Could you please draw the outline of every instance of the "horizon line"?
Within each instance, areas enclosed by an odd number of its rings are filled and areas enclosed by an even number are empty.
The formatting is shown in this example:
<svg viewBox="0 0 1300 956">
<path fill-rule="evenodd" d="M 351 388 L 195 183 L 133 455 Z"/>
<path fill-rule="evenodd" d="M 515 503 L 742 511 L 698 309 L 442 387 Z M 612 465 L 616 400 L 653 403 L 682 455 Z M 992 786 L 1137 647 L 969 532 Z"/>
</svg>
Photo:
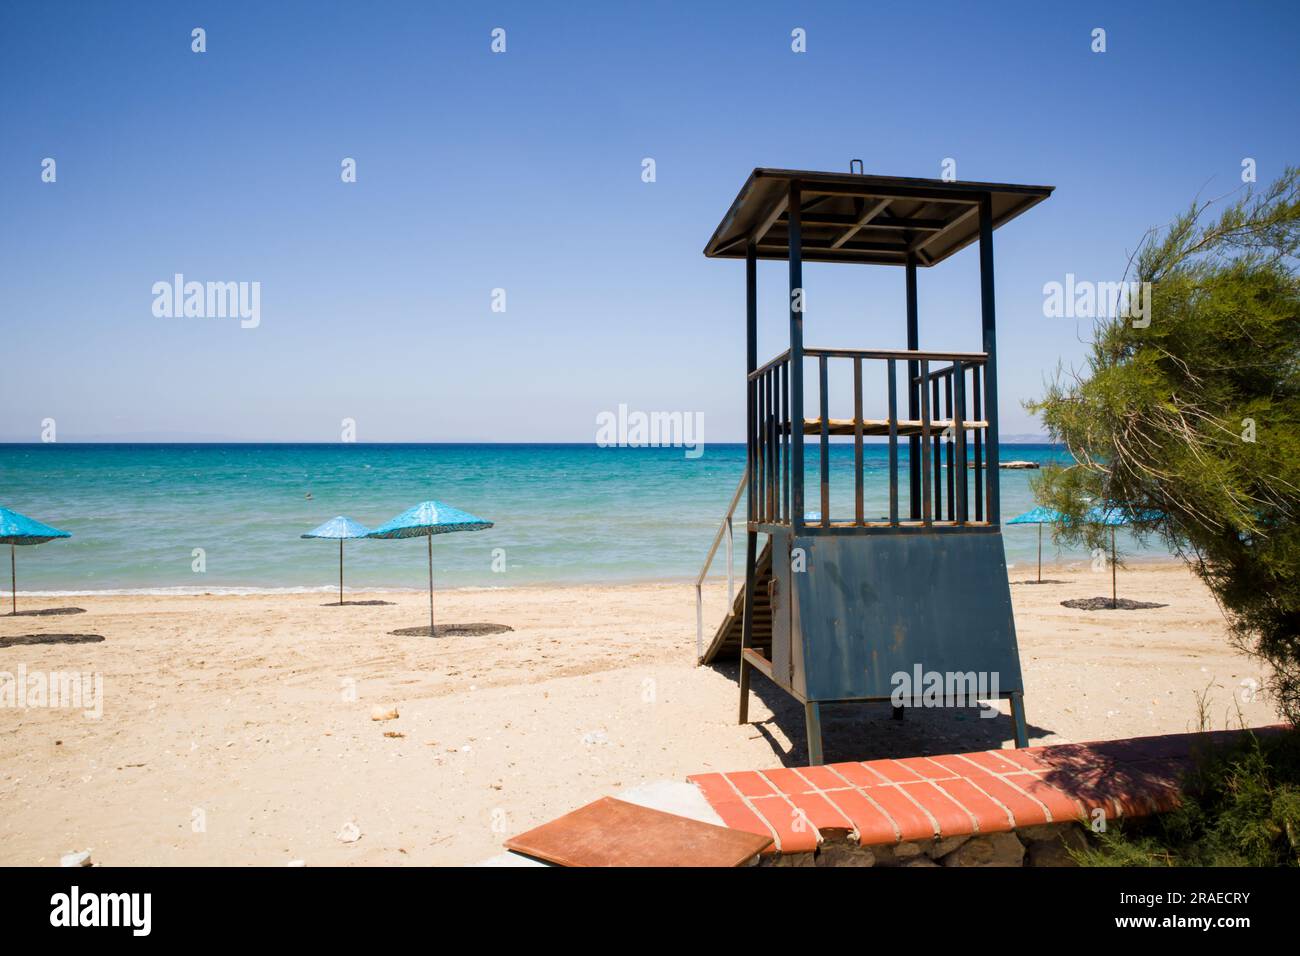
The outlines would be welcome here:
<svg viewBox="0 0 1300 956">
<path fill-rule="evenodd" d="M 415 441 L 356 441 L 352 442 L 301 440 L 223 440 L 203 439 L 181 440 L 75 439 L 53 442 L 0 440 L 0 447 L 37 447 L 67 445 L 120 445 L 181 446 L 200 445 L 227 446 L 306 445 L 328 447 L 353 445 L 358 446 L 521 446 L 544 447 L 553 446 L 607 448 L 614 450 L 673 450 L 687 447 L 683 445 L 603 445 L 590 441 L 487 441 L 473 440 Z M 1001 439 L 998 444 L 1033 444 L 1056 445 L 1048 436 L 1012 435 Z M 745 440 L 700 442 L 704 446 L 725 446 L 746 447 Z M 888 445 L 888 440 L 882 437 L 875 440 L 864 436 L 864 444 Z M 832 442 L 838 445 L 850 442 Z"/>
</svg>

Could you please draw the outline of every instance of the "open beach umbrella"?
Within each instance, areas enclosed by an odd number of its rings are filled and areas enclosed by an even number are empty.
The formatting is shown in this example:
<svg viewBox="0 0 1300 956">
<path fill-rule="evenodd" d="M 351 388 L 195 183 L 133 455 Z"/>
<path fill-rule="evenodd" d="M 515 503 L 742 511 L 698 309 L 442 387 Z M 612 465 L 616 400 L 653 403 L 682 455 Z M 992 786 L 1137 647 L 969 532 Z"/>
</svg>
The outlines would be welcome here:
<svg viewBox="0 0 1300 956">
<path fill-rule="evenodd" d="M 1008 520 L 1007 524 L 1038 524 L 1038 561 L 1037 582 L 1041 584 L 1042 525 L 1046 523 L 1055 523 L 1061 519 L 1060 512 L 1040 506 Z"/>
<path fill-rule="evenodd" d="M 0 544 L 7 543 L 11 545 L 11 581 L 12 613 L 16 614 L 16 568 L 15 545 L 35 545 L 59 538 L 71 538 L 71 533 L 45 525 L 40 522 L 0 506 Z"/>
<path fill-rule="evenodd" d="M 309 532 L 300 536 L 305 539 L 337 539 L 339 543 L 339 605 L 343 605 L 343 541 L 347 539 L 364 538 L 369 534 L 369 529 L 345 516 L 337 516 Z"/>
<path fill-rule="evenodd" d="M 1112 606 L 1117 606 L 1116 571 L 1116 550 L 1115 527 L 1132 523 L 1129 515 L 1120 509 L 1115 507 L 1105 508 L 1094 506 L 1083 516 L 1088 522 L 1110 527 L 1111 536 Z"/>
<path fill-rule="evenodd" d="M 493 527 L 493 522 L 478 517 L 440 502 L 431 500 L 420 503 L 370 532 L 366 537 L 382 539 L 391 539 L 428 536 L 429 593 L 430 613 L 430 637 L 435 635 L 434 620 L 432 549 L 432 535 L 460 531 L 484 530 Z"/>
</svg>

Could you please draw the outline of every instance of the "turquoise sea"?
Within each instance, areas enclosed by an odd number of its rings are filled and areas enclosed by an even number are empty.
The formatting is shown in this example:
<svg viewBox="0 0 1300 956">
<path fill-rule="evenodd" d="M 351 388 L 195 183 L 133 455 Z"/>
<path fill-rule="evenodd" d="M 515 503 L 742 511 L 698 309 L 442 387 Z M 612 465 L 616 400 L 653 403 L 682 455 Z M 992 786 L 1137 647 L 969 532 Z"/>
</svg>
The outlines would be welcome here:
<svg viewBox="0 0 1300 956">
<path fill-rule="evenodd" d="M 700 458 L 689 459 L 680 448 L 602 448 L 589 445 L 47 444 L 0 446 L 0 504 L 71 532 L 74 538 L 18 549 L 19 592 L 328 589 L 337 585 L 337 544 L 298 536 L 339 513 L 373 528 L 417 502 L 434 498 L 497 522 L 491 531 L 440 535 L 434 539 L 435 579 L 440 586 L 496 587 L 540 583 L 694 579 L 744 468 L 743 445 L 708 445 Z M 422 588 L 427 575 L 426 542 L 422 539 L 349 541 L 346 546 L 347 585 L 359 588 Z M 832 445 L 833 515 L 852 514 L 852 447 Z M 867 513 L 887 511 L 887 452 L 884 444 L 867 446 Z M 1003 517 L 1032 508 L 1028 471 L 1002 471 Z M 1037 529 L 1010 525 L 1004 533 L 1009 563 L 1033 567 Z M 1051 445 L 1003 445 L 1001 459 L 1060 460 L 1064 453 Z M 203 548 L 206 571 L 193 571 L 195 548 Z M 1044 560 L 1059 558 L 1045 533 Z"/>
</svg>

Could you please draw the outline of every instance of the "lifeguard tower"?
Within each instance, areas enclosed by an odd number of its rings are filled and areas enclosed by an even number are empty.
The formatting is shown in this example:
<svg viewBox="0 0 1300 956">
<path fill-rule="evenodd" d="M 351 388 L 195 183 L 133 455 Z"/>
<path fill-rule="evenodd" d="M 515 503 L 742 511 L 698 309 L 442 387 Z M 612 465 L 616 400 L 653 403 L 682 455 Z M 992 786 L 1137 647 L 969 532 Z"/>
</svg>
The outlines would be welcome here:
<svg viewBox="0 0 1300 956">
<path fill-rule="evenodd" d="M 804 704 L 810 762 L 822 763 L 820 704 L 890 700 L 895 674 L 996 675 L 999 697 L 1009 698 L 1017 746 L 1027 745 L 1022 683 L 1000 521 L 993 231 L 1051 195 L 1048 187 L 757 168 L 753 171 L 703 251 L 707 257 L 746 260 L 748 466 L 731 507 L 747 492 L 745 585 L 706 649 L 700 634 L 701 663 L 739 657 L 740 723 L 747 722 L 751 669 L 756 669 Z M 906 279 L 906 350 L 819 348 L 804 345 L 804 261 L 900 266 Z M 979 244 L 982 352 L 920 349 L 916 276 L 974 242 Z M 789 348 L 760 366 L 757 353 L 757 262 L 760 258 L 789 261 Z M 864 497 L 864 438 L 887 438 L 888 498 L 868 514 Z M 845 487 L 832 510 L 832 473 L 846 483 L 844 437 L 852 443 L 852 506 Z M 832 400 L 829 380 L 852 382 Z M 733 516 L 727 514 L 709 560 Z"/>
</svg>

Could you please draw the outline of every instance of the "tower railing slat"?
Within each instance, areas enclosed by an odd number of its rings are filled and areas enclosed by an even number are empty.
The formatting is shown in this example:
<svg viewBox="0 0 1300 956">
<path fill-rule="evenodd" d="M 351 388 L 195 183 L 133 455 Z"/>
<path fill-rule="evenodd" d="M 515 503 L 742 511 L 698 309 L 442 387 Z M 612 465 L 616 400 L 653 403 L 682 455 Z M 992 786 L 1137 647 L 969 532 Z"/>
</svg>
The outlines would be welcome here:
<svg viewBox="0 0 1300 956">
<path fill-rule="evenodd" d="M 854 367 L 854 457 L 855 479 L 855 521 L 859 524 L 864 523 L 864 474 L 863 451 L 863 407 L 862 358 L 856 355 L 853 359 Z M 892 405 L 892 386 L 891 389 L 891 419 L 895 416 Z M 893 366 L 891 361 L 891 376 Z"/>
<path fill-rule="evenodd" d="M 821 422 L 819 451 L 820 479 L 821 524 L 825 527 L 829 525 L 830 517 L 829 422 L 828 356 L 818 355 L 820 400 L 819 405 Z"/>
<path fill-rule="evenodd" d="M 887 359 L 887 375 L 889 431 L 889 521 L 892 526 L 897 526 L 899 521 L 898 512 L 898 441 L 897 418 L 897 386 L 896 359 Z M 858 437 L 858 485 L 859 489 L 858 510 L 858 521 L 862 522 L 861 485 L 863 480 L 861 460 L 861 429 L 859 420 Z M 857 418 L 861 419 L 861 404 L 859 395 Z M 859 369 L 860 378 L 860 359 L 856 359 Z"/>
<path fill-rule="evenodd" d="M 906 467 L 909 502 L 913 483 L 919 482 L 920 513 L 906 515 L 911 521 L 948 528 L 985 527 L 992 482 L 984 473 L 987 454 L 985 407 L 985 357 L 979 353 L 908 350 L 872 350 L 809 348 L 803 350 L 804 361 L 815 360 L 816 418 L 806 419 L 799 428 L 792 418 L 794 376 L 790 351 L 784 352 L 749 374 L 749 385 L 756 410 L 750 481 L 755 498 L 749 522 L 758 525 L 793 524 L 794 486 L 802 482 L 808 465 L 794 454 L 795 432 L 815 436 L 818 453 L 817 478 L 820 513 L 811 525 L 824 529 L 847 527 L 905 527 L 899 495 L 900 442 L 905 435 L 916 440 L 920 468 Z M 888 517 L 867 514 L 866 472 L 870 466 L 865 447 L 868 434 L 886 439 L 888 460 Z M 852 520 L 841 520 L 832 514 L 832 458 L 835 436 L 851 441 L 853 484 Z M 852 418 L 831 418 L 830 369 L 835 360 L 852 364 Z M 867 418 L 866 362 L 883 363 L 886 395 L 871 410 L 885 418 Z M 899 362 L 919 372 L 906 380 L 909 396 L 915 394 L 920 404 L 916 418 L 899 419 Z"/>
</svg>

